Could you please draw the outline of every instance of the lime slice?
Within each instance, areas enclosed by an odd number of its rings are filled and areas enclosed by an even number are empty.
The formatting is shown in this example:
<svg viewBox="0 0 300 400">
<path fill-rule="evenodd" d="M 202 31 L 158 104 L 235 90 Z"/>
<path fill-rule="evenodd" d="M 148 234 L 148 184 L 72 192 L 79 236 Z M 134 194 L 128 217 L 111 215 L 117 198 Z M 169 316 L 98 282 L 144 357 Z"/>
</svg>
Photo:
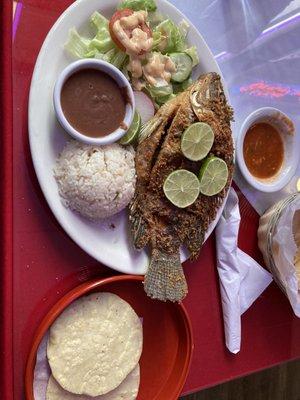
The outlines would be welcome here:
<svg viewBox="0 0 300 400">
<path fill-rule="evenodd" d="M 220 192 L 225 186 L 227 182 L 228 176 L 228 169 L 225 161 L 217 157 L 212 156 L 207 158 L 204 162 L 201 168 L 199 173 L 200 187 L 200 192 L 205 195 L 212 196 Z"/>
<path fill-rule="evenodd" d="M 188 170 L 181 169 L 173 172 L 169 174 L 165 181 L 163 186 L 163 190 L 166 196 L 171 203 L 180 208 L 184 208 L 194 203 L 197 198 L 199 194 L 199 187 L 200 185 L 197 176 Z"/>
<path fill-rule="evenodd" d="M 129 129 L 125 135 L 118 141 L 118 143 L 124 145 L 128 145 L 132 143 L 137 139 L 139 132 L 141 124 L 141 119 L 140 114 L 136 111 L 135 111 L 132 123 Z"/>
<path fill-rule="evenodd" d="M 189 126 L 184 132 L 182 136 L 181 143 L 181 149 L 185 157 L 193 161 L 198 161 L 204 159 L 208 154 L 212 147 L 214 140 L 214 133 L 212 129 L 208 124 L 202 122 L 198 122 Z"/>
</svg>

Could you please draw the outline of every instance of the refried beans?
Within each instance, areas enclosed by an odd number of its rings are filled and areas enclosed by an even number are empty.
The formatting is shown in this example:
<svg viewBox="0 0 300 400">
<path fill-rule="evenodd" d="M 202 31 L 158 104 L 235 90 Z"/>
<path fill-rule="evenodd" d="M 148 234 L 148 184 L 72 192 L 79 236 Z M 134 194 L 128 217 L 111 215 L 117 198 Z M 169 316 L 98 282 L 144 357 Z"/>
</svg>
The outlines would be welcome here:
<svg viewBox="0 0 300 400">
<path fill-rule="evenodd" d="M 125 115 L 126 101 L 124 94 L 124 89 L 119 87 L 117 83 L 105 72 L 94 69 L 83 69 L 76 72 L 69 77 L 64 84 L 61 93 L 61 104 L 63 113 L 70 124 L 79 132 L 90 137 L 102 137 L 111 133 L 121 126 Z"/>
</svg>

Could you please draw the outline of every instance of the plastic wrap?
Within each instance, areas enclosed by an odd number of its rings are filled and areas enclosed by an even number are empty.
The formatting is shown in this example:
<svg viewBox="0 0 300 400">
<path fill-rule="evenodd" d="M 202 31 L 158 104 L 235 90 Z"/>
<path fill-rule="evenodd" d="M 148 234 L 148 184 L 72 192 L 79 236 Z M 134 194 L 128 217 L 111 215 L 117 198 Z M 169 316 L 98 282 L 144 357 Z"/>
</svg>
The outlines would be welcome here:
<svg viewBox="0 0 300 400">
<path fill-rule="evenodd" d="M 266 263 L 273 275 L 275 279 L 288 298 L 295 314 L 300 318 L 300 300 L 299 281 L 296 268 L 295 263 L 299 249 L 299 223 L 298 221 L 300 209 L 300 195 L 295 194 L 275 205 L 264 214 L 261 218 L 258 234 L 259 242 L 259 246 L 263 254 Z"/>
</svg>

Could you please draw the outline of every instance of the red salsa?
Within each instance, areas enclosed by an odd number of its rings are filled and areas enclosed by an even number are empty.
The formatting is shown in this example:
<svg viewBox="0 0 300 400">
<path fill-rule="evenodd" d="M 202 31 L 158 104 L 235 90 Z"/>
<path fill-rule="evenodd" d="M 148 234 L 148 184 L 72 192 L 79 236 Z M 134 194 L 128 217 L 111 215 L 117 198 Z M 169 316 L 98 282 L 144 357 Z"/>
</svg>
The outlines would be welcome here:
<svg viewBox="0 0 300 400">
<path fill-rule="evenodd" d="M 281 168 L 284 158 L 284 145 L 280 133 L 270 124 L 262 122 L 263 123 L 257 123 L 250 127 L 246 134 L 243 145 L 243 154 L 246 165 L 250 173 L 257 178 L 264 179 L 270 178 L 276 175 Z"/>
</svg>

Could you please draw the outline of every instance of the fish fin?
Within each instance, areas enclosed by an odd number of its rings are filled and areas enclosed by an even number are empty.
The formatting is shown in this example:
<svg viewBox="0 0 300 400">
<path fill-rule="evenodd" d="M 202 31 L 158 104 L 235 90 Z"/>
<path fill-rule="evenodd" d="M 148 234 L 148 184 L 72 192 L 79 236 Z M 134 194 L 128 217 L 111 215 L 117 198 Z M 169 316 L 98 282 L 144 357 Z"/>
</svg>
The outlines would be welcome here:
<svg viewBox="0 0 300 400">
<path fill-rule="evenodd" d="M 163 121 L 161 117 L 158 117 L 154 116 L 154 117 L 144 124 L 142 126 L 140 130 L 138 141 L 140 143 L 144 140 L 151 136 L 151 135 L 159 126 L 162 122 Z"/>
<path fill-rule="evenodd" d="M 136 217 L 132 223 L 131 231 L 132 230 L 134 246 L 137 250 L 140 250 L 144 248 L 148 243 L 150 239 L 150 231 L 148 223 L 144 220 L 142 216 L 139 216 L 137 219 Z"/>
<path fill-rule="evenodd" d="M 205 230 L 202 226 L 202 222 L 201 222 L 192 226 L 185 240 L 185 244 L 187 248 L 190 253 L 190 258 L 191 260 L 195 260 L 198 256 L 202 247 L 204 240 L 205 234 Z"/>
<path fill-rule="evenodd" d="M 151 136 L 154 131 L 162 124 L 166 125 L 172 116 L 180 106 L 183 93 L 181 93 L 173 99 L 164 104 L 151 119 L 142 125 L 139 135 L 139 140 L 138 138 L 139 143 Z"/>
<path fill-rule="evenodd" d="M 180 260 L 179 251 L 173 254 L 169 254 L 156 248 L 152 248 L 150 264 L 144 280 L 144 287 L 145 291 L 149 297 L 163 301 L 181 302 L 186 295 L 188 291 L 187 284 Z"/>
<path fill-rule="evenodd" d="M 129 216 L 130 228 L 132 235 L 133 239 L 134 247 L 139 250 L 146 246 L 150 238 L 150 230 L 149 225 L 144 219 L 137 209 L 137 199 L 134 199 L 129 206 Z"/>
</svg>

